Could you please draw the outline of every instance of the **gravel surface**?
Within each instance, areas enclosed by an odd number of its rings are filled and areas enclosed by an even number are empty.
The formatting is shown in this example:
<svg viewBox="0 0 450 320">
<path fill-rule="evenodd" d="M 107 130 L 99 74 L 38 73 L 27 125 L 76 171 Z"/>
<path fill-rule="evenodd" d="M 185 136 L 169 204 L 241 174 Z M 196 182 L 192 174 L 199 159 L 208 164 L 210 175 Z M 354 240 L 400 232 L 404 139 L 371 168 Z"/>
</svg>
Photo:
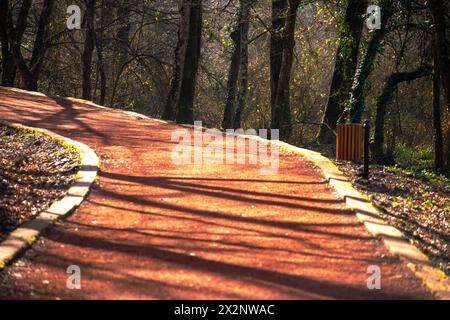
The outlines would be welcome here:
<svg viewBox="0 0 450 320">
<path fill-rule="evenodd" d="M 4 239 L 6 235 L 25 221 L 30 219 L 40 212 L 46 209 L 55 200 L 61 197 L 70 186 L 78 170 L 79 158 L 76 151 L 67 149 L 49 137 L 44 135 L 22 132 L 0 124 L 0 241 Z"/>
</svg>

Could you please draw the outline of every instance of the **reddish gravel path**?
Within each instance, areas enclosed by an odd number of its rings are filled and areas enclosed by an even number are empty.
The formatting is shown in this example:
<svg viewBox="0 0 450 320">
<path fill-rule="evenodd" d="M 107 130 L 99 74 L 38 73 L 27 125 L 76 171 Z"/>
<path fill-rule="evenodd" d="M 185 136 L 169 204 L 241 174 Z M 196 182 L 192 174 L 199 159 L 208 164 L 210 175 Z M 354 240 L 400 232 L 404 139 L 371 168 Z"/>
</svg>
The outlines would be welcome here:
<svg viewBox="0 0 450 320">
<path fill-rule="evenodd" d="M 388 255 L 380 242 L 371 238 L 355 217 L 347 211 L 325 182 L 318 169 L 298 156 L 282 154 L 279 174 L 270 176 L 260 175 L 259 167 L 254 165 L 173 165 L 170 159 L 173 144 L 170 140 L 171 134 L 178 127 L 156 121 L 140 120 L 123 114 L 68 101 L 10 92 L 0 88 L 0 118 L 52 130 L 63 135 L 83 142 L 94 148 L 102 161 L 102 171 L 92 193 L 75 214 L 55 227 L 17 262 L 0 274 L 0 298 L 21 298 L 180 299 L 295 299 L 330 298 L 430 298 L 429 294 L 401 261 Z M 67 266 L 76 264 L 82 268 L 82 290 L 66 290 Z M 368 265 L 380 265 L 382 272 L 382 290 L 368 290 L 366 286 Z"/>
</svg>

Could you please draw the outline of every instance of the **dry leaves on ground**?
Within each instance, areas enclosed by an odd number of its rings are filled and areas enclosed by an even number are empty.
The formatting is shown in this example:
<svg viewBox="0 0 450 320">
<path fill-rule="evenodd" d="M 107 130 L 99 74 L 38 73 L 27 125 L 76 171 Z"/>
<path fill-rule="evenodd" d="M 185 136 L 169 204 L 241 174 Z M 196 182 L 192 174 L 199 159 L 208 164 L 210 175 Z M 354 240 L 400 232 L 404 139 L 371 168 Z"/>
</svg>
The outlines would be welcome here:
<svg viewBox="0 0 450 320">
<path fill-rule="evenodd" d="M 44 210 L 55 200 L 61 197 L 70 186 L 76 174 L 79 164 L 79 157 L 76 151 L 67 149 L 49 137 L 44 135 L 22 132 L 4 125 L 0 125 L 0 241 L 10 232 L 22 223 Z"/>
<path fill-rule="evenodd" d="M 338 166 L 354 183 L 356 187 L 370 196 L 374 205 L 378 207 L 386 220 L 404 233 L 406 237 L 418 247 L 438 266 L 450 276 L 450 179 L 441 176 L 437 176 L 425 171 L 414 172 L 394 167 L 372 166 L 371 171 L 370 182 L 360 178 L 358 174 L 358 165 L 354 163 L 345 163 L 339 162 Z"/>
</svg>

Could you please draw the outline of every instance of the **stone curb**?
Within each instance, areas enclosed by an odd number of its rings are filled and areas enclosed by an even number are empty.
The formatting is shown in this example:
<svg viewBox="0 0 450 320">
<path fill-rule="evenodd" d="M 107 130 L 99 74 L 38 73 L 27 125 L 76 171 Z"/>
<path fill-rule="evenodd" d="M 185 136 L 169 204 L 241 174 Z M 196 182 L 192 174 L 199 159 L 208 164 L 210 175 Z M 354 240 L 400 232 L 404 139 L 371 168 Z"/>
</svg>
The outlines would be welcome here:
<svg viewBox="0 0 450 320">
<path fill-rule="evenodd" d="M 302 156 L 315 165 L 320 168 L 328 183 L 335 189 L 339 196 L 344 200 L 347 207 L 355 213 L 357 217 L 364 225 L 370 234 L 382 240 L 384 244 L 391 253 L 401 258 L 413 272 L 426 286 L 434 295 L 437 299 L 446 300 L 450 300 L 450 278 L 443 272 L 431 264 L 427 256 L 407 240 L 401 231 L 388 224 L 383 220 L 379 211 L 372 204 L 369 198 L 354 188 L 350 181 L 337 167 L 330 159 L 317 152 L 297 147 L 281 141 L 276 141 L 264 139 L 257 136 L 243 135 L 239 135 L 245 138 L 276 145 L 283 151 L 295 154 Z M 95 107 L 110 110 L 114 112 L 118 112 L 142 120 L 150 120 L 168 124 L 176 124 L 175 122 L 162 120 L 153 118 L 134 112 L 110 108 L 98 105 L 90 101 L 74 98 L 70 98 L 60 97 L 71 101 L 86 104 Z M 3 88 L 8 90 L 43 96 L 47 95 L 37 92 L 31 92 L 14 88 Z M 178 125 L 180 126 L 193 129 L 194 125 Z"/>
<path fill-rule="evenodd" d="M 96 178 L 100 163 L 99 159 L 94 151 L 84 144 L 59 135 L 44 129 L 28 127 L 20 124 L 12 124 L 8 122 L 0 120 L 0 123 L 19 130 L 48 136 L 67 147 L 75 148 L 80 156 L 80 169 L 77 173 L 74 181 L 62 199 L 56 201 L 46 210 L 40 213 L 33 219 L 25 222 L 16 229 L 10 233 L 4 241 L 0 243 L 0 272 L 17 257 L 27 249 L 49 228 L 58 220 L 66 217 L 79 207 L 82 202 L 87 196 Z"/>
</svg>

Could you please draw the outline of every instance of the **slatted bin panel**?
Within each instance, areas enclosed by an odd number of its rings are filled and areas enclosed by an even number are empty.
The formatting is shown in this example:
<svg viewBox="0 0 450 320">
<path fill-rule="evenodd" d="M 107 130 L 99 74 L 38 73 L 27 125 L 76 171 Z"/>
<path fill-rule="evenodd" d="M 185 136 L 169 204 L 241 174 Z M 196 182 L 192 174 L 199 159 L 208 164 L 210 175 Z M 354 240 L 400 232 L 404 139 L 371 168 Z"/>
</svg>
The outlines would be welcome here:
<svg viewBox="0 0 450 320">
<path fill-rule="evenodd" d="M 336 155 L 336 160 L 359 160 L 362 158 L 363 140 L 363 128 L 361 124 L 345 124 L 337 126 L 337 132 Z"/>
</svg>

